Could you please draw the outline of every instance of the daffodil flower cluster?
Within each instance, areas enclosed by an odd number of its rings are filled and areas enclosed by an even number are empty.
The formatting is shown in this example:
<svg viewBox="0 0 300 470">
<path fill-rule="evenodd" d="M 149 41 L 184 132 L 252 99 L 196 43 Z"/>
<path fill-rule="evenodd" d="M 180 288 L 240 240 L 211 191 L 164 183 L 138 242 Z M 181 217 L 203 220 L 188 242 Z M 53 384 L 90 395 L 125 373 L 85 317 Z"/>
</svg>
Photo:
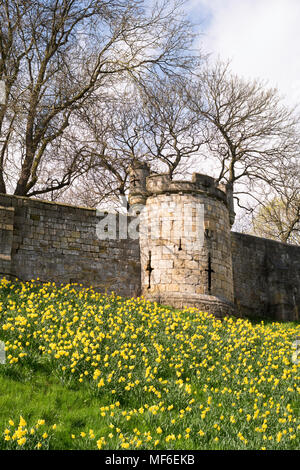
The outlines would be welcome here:
<svg viewBox="0 0 300 470">
<path fill-rule="evenodd" d="M 101 294 L 92 289 L 73 285 L 40 284 L 34 280 L 26 283 L 14 282 L 3 279 L 0 285 L 0 338 L 5 344 L 8 367 L 20 367 L 33 361 L 48 361 L 61 381 L 88 388 L 99 400 L 99 421 L 104 432 L 98 438 L 85 429 L 76 434 L 74 440 L 87 439 L 94 442 L 97 448 L 185 449 L 218 448 L 296 448 L 299 443 L 299 365 L 292 361 L 292 345 L 300 331 L 300 325 L 256 322 L 243 319 L 227 318 L 220 320 L 209 314 L 188 307 L 179 311 L 147 301 L 143 298 L 124 299 L 114 294 Z M 20 434 L 19 439 L 28 438 Z"/>
<path fill-rule="evenodd" d="M 45 430 L 45 420 L 40 419 L 33 425 L 28 425 L 25 419 L 20 415 L 18 424 L 11 419 L 10 418 L 0 438 L 0 449 L 13 450 L 47 450 L 49 447 L 49 443 L 52 435 L 56 428 L 56 424 L 51 426 L 50 430 Z"/>
</svg>

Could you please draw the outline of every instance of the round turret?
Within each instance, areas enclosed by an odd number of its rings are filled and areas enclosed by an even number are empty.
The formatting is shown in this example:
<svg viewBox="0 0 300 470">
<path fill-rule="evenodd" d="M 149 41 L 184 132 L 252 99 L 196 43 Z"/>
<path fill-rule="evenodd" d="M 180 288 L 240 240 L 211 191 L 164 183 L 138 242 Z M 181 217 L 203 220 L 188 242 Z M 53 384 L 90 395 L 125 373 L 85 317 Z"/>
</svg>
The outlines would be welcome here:
<svg viewBox="0 0 300 470">
<path fill-rule="evenodd" d="M 205 175 L 194 174 L 192 181 L 171 181 L 169 175 L 151 175 L 146 178 L 146 205 L 140 216 L 140 240 L 143 295 L 148 299 L 179 308 L 186 306 L 193 306 L 220 316 L 233 313 L 233 283 L 230 232 L 232 209 L 229 204 L 226 188 L 220 189 L 214 179 Z"/>
</svg>

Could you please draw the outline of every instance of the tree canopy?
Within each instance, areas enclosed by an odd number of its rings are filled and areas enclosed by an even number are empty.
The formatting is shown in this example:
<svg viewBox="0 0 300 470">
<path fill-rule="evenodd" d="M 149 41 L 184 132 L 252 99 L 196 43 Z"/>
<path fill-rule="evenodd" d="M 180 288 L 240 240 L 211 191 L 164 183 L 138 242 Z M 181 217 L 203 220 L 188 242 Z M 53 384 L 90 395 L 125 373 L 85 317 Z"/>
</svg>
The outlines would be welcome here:
<svg viewBox="0 0 300 470">
<path fill-rule="evenodd" d="M 269 226 L 268 235 L 284 241 L 298 242 L 299 212 L 299 116 L 296 108 L 290 109 L 284 103 L 278 91 L 261 80 L 247 80 L 232 72 L 228 61 L 213 61 L 201 51 L 193 49 L 194 30 L 184 13 L 184 0 L 161 0 L 150 4 L 140 0 L 0 0 L 0 78 L 2 101 L 0 105 L 0 192 L 30 197 L 36 196 L 92 206 L 108 200 L 113 201 L 127 194 L 130 163 L 137 159 L 149 163 L 153 172 L 168 172 L 171 178 L 184 177 L 195 171 L 209 174 L 232 188 L 236 204 L 253 215 L 253 229 L 264 236 L 263 227 Z"/>
</svg>

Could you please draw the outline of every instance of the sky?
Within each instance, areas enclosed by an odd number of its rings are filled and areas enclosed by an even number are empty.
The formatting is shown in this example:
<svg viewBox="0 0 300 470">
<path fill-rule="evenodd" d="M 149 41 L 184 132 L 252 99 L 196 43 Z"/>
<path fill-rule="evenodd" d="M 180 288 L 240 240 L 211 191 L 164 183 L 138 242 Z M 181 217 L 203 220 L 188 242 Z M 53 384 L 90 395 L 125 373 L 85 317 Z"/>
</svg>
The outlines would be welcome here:
<svg viewBox="0 0 300 470">
<path fill-rule="evenodd" d="M 276 87 L 288 106 L 293 106 L 300 101 L 300 0 L 188 0 L 186 6 L 187 13 L 192 22 L 200 25 L 195 28 L 202 34 L 197 45 L 205 52 L 211 53 L 213 57 L 231 60 L 231 67 L 234 72 L 248 79 L 259 78 L 267 81 L 270 87 Z"/>
</svg>

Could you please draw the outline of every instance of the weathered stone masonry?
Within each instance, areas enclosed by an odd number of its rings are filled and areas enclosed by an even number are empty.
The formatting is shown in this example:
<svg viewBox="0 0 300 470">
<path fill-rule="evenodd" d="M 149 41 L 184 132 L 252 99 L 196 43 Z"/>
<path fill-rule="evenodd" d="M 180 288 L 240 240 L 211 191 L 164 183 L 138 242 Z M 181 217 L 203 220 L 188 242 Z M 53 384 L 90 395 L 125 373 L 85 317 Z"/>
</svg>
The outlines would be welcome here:
<svg viewBox="0 0 300 470">
<path fill-rule="evenodd" d="M 86 286 L 93 285 L 103 291 L 115 291 L 121 295 L 130 296 L 138 295 L 140 288 L 140 275 L 139 246 L 137 240 L 123 239 L 99 240 L 96 233 L 96 226 L 102 218 L 97 217 L 96 210 L 76 207 L 20 197 L 0 195 L 0 271 L 2 275 L 14 275 L 23 280 L 29 280 L 39 277 L 41 281 L 73 282 L 81 283 Z"/>
<path fill-rule="evenodd" d="M 268 317 L 284 321 L 291 320 L 299 321 L 300 303 L 300 247 L 286 244 L 263 238 L 232 232 L 231 236 L 232 244 L 233 276 L 235 292 L 235 302 L 238 310 L 250 316 Z"/>
<path fill-rule="evenodd" d="M 21 197 L 0 195 L 0 276 L 17 277 L 25 281 L 38 278 L 42 281 L 75 282 L 88 286 L 92 285 L 101 291 L 113 291 L 127 297 L 144 294 L 147 298 L 178 307 L 194 306 L 221 316 L 227 313 L 246 314 L 251 316 L 268 317 L 279 320 L 299 320 L 300 298 L 300 247 L 229 231 L 234 217 L 230 188 L 216 186 L 212 178 L 196 174 L 191 182 L 170 182 L 166 175 L 150 175 L 146 167 L 140 166 L 133 170 L 131 182 L 130 203 L 134 207 L 138 204 L 143 208 L 140 227 L 140 239 L 120 239 L 118 231 L 115 239 L 100 240 L 97 235 L 97 225 L 105 215 L 99 217 L 95 209 L 82 208 Z M 201 250 L 197 245 L 197 239 L 190 236 L 197 229 L 195 216 L 200 205 L 204 207 L 204 238 Z M 156 231 L 156 238 L 143 237 L 150 227 L 144 223 L 147 214 Z M 187 224 L 188 237 L 178 236 L 181 222 Z M 186 205 L 190 210 L 187 220 L 182 220 L 186 215 Z"/>
<path fill-rule="evenodd" d="M 230 239 L 230 229 L 229 214 L 226 193 L 215 187 L 213 178 L 197 174 L 192 182 L 170 181 L 167 175 L 156 175 L 148 177 L 146 186 L 148 194 L 141 217 L 140 230 L 141 268 L 142 292 L 148 299 L 178 307 L 193 306 L 219 314 L 232 313 L 234 296 Z M 150 255 L 151 259 L 150 274 L 149 269 Z"/>
</svg>

